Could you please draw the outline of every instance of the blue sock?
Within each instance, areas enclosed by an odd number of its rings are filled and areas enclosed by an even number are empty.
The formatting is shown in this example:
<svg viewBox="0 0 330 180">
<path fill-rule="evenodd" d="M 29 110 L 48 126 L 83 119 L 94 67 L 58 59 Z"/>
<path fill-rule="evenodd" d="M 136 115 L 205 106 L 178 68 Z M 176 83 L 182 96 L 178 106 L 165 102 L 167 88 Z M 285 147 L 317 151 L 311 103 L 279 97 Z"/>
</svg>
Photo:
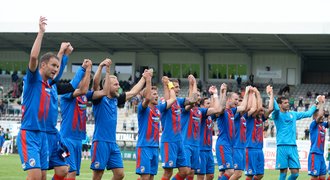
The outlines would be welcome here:
<svg viewBox="0 0 330 180">
<path fill-rule="evenodd" d="M 300 173 L 293 173 L 295 174 L 291 174 L 288 179 L 289 180 L 296 180 L 298 178 L 299 174 Z"/>
<path fill-rule="evenodd" d="M 286 180 L 286 178 L 287 174 L 285 173 L 280 173 L 279 180 Z"/>
</svg>

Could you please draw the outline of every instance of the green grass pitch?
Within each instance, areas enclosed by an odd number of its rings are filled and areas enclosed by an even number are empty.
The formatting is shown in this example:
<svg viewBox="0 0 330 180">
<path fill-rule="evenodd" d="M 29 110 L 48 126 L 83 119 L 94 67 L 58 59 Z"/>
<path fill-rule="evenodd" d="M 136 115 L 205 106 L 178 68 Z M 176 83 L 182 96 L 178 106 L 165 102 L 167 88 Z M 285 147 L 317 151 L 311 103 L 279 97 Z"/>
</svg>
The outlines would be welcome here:
<svg viewBox="0 0 330 180">
<path fill-rule="evenodd" d="M 18 154 L 12 155 L 0 155 L 0 180 L 24 180 L 26 177 L 26 172 L 22 171 L 20 160 Z M 135 173 L 135 161 L 124 161 L 125 175 L 124 179 L 129 180 L 134 180 L 138 177 Z M 83 160 L 81 168 L 81 175 L 76 178 L 78 180 L 90 180 L 92 177 L 92 172 L 89 168 L 90 160 Z M 277 180 L 278 178 L 279 171 L 271 170 L 265 170 L 265 174 L 263 179 L 268 180 Z M 306 180 L 311 178 L 307 176 L 307 172 L 300 172 L 299 179 Z M 111 179 L 112 175 L 112 171 L 106 171 L 104 174 L 103 179 Z M 155 180 L 160 180 L 163 171 L 159 163 L 158 175 L 155 178 Z M 49 171 L 47 175 L 47 179 L 51 179 L 52 175 L 53 175 L 53 171 Z M 217 171 L 214 176 L 217 177 Z M 240 178 L 245 180 L 245 177 Z M 173 172 L 176 173 L 176 170 Z"/>
</svg>

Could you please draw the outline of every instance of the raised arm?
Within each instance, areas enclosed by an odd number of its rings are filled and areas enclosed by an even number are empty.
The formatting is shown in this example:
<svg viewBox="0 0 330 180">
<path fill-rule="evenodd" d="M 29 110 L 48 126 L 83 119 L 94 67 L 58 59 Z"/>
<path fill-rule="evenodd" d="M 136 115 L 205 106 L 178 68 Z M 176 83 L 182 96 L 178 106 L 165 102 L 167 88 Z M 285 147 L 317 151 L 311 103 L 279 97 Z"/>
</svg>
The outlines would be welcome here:
<svg viewBox="0 0 330 180">
<path fill-rule="evenodd" d="M 163 87 L 164 95 L 164 99 L 167 100 L 170 98 L 170 92 L 168 87 L 168 83 L 170 82 L 168 77 L 167 76 L 163 76 L 162 79 Z M 171 86 L 172 88 L 173 84 L 172 82 Z"/>
<path fill-rule="evenodd" d="M 93 90 L 96 91 L 100 89 L 100 88 L 99 84 L 100 85 L 102 70 L 105 65 L 106 67 L 106 63 L 107 64 L 109 59 L 107 57 L 106 59 L 102 61 L 99 65 L 97 70 L 94 75 L 93 80 Z"/>
<path fill-rule="evenodd" d="M 320 121 L 322 117 L 323 119 L 324 114 L 324 110 L 325 96 L 321 96 L 320 98 L 319 96 L 319 102 L 317 106 L 318 106 L 318 112 L 317 110 L 314 114 L 314 117 L 313 117 L 316 121 L 318 124 Z"/>
<path fill-rule="evenodd" d="M 141 75 L 143 76 L 135 86 L 133 86 L 133 87 L 130 91 L 126 92 L 126 100 L 128 100 L 133 97 L 137 95 L 142 89 L 145 83 L 146 74 L 144 73 L 149 73 L 148 70 L 145 70 L 143 74 Z"/>
<path fill-rule="evenodd" d="M 79 86 L 79 88 L 75 90 L 72 96 L 75 97 L 86 94 L 88 90 L 90 81 L 90 77 L 92 66 L 92 61 L 88 59 L 85 59 L 83 63 L 83 67 L 86 69 L 84 77 L 80 83 Z"/>
<path fill-rule="evenodd" d="M 35 72 L 38 66 L 38 57 L 40 53 L 41 46 L 43 37 L 44 35 L 46 23 L 47 19 L 46 18 L 41 16 L 39 20 L 39 31 L 32 47 L 30 55 L 29 65 L 29 69 L 31 72 Z"/>
<path fill-rule="evenodd" d="M 253 90 L 252 89 L 250 93 L 249 91 L 248 97 L 249 95 L 248 99 L 249 97 L 249 102 L 251 102 L 251 107 L 247 113 L 248 113 L 248 117 L 252 115 L 256 115 L 254 114 L 256 113 L 258 108 L 257 104 L 257 100 L 254 89 Z"/>
<path fill-rule="evenodd" d="M 238 113 L 246 111 L 247 108 L 248 94 L 251 87 L 252 86 L 247 86 L 245 92 L 243 99 L 243 100 L 240 106 L 237 107 L 237 111 Z"/>
<path fill-rule="evenodd" d="M 212 103 L 210 107 L 207 111 L 207 115 L 211 115 L 214 114 L 219 113 L 221 109 L 220 108 L 220 102 L 219 100 L 217 88 L 215 86 L 211 86 L 209 89 L 209 91 L 212 95 L 211 102 L 212 100 Z M 221 92 L 221 87 L 220 90 Z"/>
<path fill-rule="evenodd" d="M 170 99 L 166 100 L 167 105 L 166 108 L 167 109 L 171 108 L 172 104 L 176 102 L 176 95 L 174 89 L 173 88 L 175 87 L 169 87 L 169 98 Z"/>
<path fill-rule="evenodd" d="M 197 85 L 196 80 L 194 76 L 190 74 L 188 77 L 189 83 L 189 92 L 188 96 L 189 100 L 194 99 L 195 97 L 193 96 L 197 96 Z M 194 106 L 191 102 L 190 104 L 188 100 L 188 103 L 186 104 L 185 102 L 185 110 L 188 111 Z"/>
<path fill-rule="evenodd" d="M 144 99 L 142 103 L 142 107 L 145 108 L 146 108 L 151 100 L 151 92 L 152 82 L 151 84 L 152 74 L 150 73 L 149 72 L 146 76 L 146 88 L 145 88 L 143 93 Z"/>
<path fill-rule="evenodd" d="M 265 112 L 265 117 L 267 117 L 273 112 L 274 108 L 274 97 L 273 90 L 272 86 L 268 85 L 266 88 L 266 92 L 270 99 L 269 101 L 269 105 L 267 110 Z"/>
<path fill-rule="evenodd" d="M 226 92 L 227 94 L 227 85 L 224 83 L 223 83 L 220 88 L 220 107 L 219 114 L 223 114 L 226 108 L 226 103 L 227 97 Z"/>
<path fill-rule="evenodd" d="M 104 89 L 100 90 L 93 91 L 93 94 L 92 99 L 94 100 L 102 98 L 104 96 L 110 95 L 110 68 L 112 63 L 111 59 L 106 58 L 104 61 L 104 65 L 101 67 L 106 67 L 106 72 L 105 79 L 104 83 L 103 88 Z"/>
</svg>

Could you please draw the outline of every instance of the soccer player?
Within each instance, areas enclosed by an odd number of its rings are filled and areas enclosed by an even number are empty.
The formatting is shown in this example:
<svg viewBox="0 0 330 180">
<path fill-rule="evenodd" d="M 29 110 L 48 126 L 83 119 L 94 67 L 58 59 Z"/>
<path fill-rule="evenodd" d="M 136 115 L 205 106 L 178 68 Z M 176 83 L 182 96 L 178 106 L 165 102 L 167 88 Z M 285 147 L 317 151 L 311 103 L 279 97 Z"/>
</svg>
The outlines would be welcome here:
<svg viewBox="0 0 330 180">
<path fill-rule="evenodd" d="M 64 144 L 63 144 L 59 133 L 56 127 L 58 118 L 58 94 L 62 94 L 68 92 L 72 92 L 77 87 L 79 82 L 82 78 L 85 72 L 77 72 L 75 79 L 77 79 L 75 83 L 62 84 L 58 83 L 60 79 L 65 68 L 66 64 L 68 60 L 68 56 L 73 52 L 73 48 L 69 42 L 63 42 L 59 51 L 57 55 L 58 59 L 62 59 L 59 72 L 53 80 L 48 80 L 49 87 L 52 98 L 45 101 L 49 103 L 48 114 L 46 117 L 46 132 L 48 144 L 49 158 L 49 166 L 47 170 L 54 169 L 54 173 L 53 180 L 63 180 L 68 172 L 68 167 L 64 157 L 62 157 L 62 153 L 68 153 L 65 155 L 69 155 L 69 152 L 64 152 L 68 150 Z"/>
<path fill-rule="evenodd" d="M 212 180 L 214 177 L 214 159 L 212 151 L 213 133 L 214 122 L 216 118 L 215 114 L 207 116 L 207 117 L 202 119 L 200 127 L 200 145 L 199 147 L 200 151 L 199 155 L 200 163 L 199 168 L 197 171 L 197 179 L 200 180 L 204 180 L 204 178 L 207 180 Z M 211 101 L 207 98 L 202 99 L 200 103 L 201 108 L 210 108 L 216 102 L 213 100 L 217 98 L 217 94 L 213 93 L 211 93 Z M 226 84 L 223 84 L 220 89 L 220 101 L 219 108 L 224 108 L 225 106 L 225 99 L 227 87 Z"/>
<path fill-rule="evenodd" d="M 159 147 L 159 136 L 160 120 L 161 110 L 169 109 L 176 100 L 175 92 L 170 88 L 170 99 L 165 101 L 158 102 L 158 98 L 157 87 L 151 85 L 151 72 L 150 75 L 146 76 L 146 87 L 144 91 L 143 90 L 144 99 L 138 106 L 138 125 L 139 129 L 138 132 L 138 137 L 136 152 L 137 156 L 136 167 L 136 173 L 140 175 L 141 180 L 153 180 L 158 171 Z M 168 81 L 168 77 L 164 77 L 161 81 Z"/>
<path fill-rule="evenodd" d="M 247 139 L 246 146 L 246 166 L 245 168 L 246 180 L 259 180 L 263 178 L 264 172 L 264 158 L 263 149 L 263 124 L 269 115 L 273 110 L 273 102 L 274 100 L 272 87 L 267 85 L 266 91 L 270 98 L 269 105 L 268 109 L 264 109 L 262 105 L 262 100 L 259 92 L 256 88 L 252 88 L 250 92 L 249 98 L 252 103 L 252 108 L 248 111 L 246 119 L 246 141 Z"/>
<path fill-rule="evenodd" d="M 213 93 L 215 103 L 213 107 L 207 108 L 199 108 L 200 100 L 200 93 L 197 89 L 197 84 L 195 79 L 193 75 L 188 75 L 189 83 L 189 94 L 197 93 L 197 102 L 192 106 L 189 105 L 185 107 L 181 116 L 181 123 L 184 147 L 186 158 L 187 163 L 190 168 L 187 179 L 190 180 L 194 178 L 194 173 L 198 171 L 200 163 L 199 158 L 199 146 L 200 126 L 201 120 L 206 118 L 208 116 L 220 112 L 220 107 L 218 98 L 218 94 L 217 90 L 215 86 L 211 86 L 209 90 L 212 95 Z"/>
<path fill-rule="evenodd" d="M 279 97 L 277 101 L 278 102 L 274 101 L 274 111 L 272 114 L 272 119 L 274 119 L 275 124 L 277 132 L 276 135 L 277 152 L 276 153 L 276 169 L 280 170 L 279 180 L 285 180 L 287 173 L 287 168 L 289 168 L 291 172 L 289 179 L 296 179 L 299 175 L 300 164 L 299 160 L 297 147 L 296 142 L 296 121 L 304 118 L 311 117 L 316 110 L 316 106 L 314 104 L 307 112 L 301 112 L 289 111 L 289 103 L 288 98 L 284 97 Z"/>
<path fill-rule="evenodd" d="M 313 116 L 313 120 L 310 125 L 310 132 L 311 146 L 308 158 L 308 173 L 311 177 L 311 180 L 325 180 L 326 176 L 326 164 L 324 158 L 324 146 L 325 140 L 326 130 L 329 126 L 328 122 L 324 122 L 323 120 L 324 116 L 324 111 L 323 106 L 325 99 L 323 95 L 319 104 L 319 110 L 315 112 Z"/>
<path fill-rule="evenodd" d="M 80 173 L 80 169 L 82 149 L 82 141 L 86 136 L 86 122 L 87 118 L 86 114 L 87 102 L 89 100 L 100 98 L 106 94 L 103 90 L 97 91 L 88 91 L 92 66 L 91 60 L 85 59 L 82 67 L 77 71 L 82 70 L 86 71 L 84 77 L 79 84 L 78 88 L 73 92 L 65 94 L 61 96 L 60 101 L 62 117 L 61 127 L 60 132 L 62 140 L 70 152 L 70 156 L 66 158 L 68 164 L 70 168 L 65 180 L 74 180 Z M 109 66 L 110 60 L 106 59 L 99 65 L 102 67 Z M 75 77 L 71 82 L 75 80 Z"/>
<path fill-rule="evenodd" d="M 164 94 L 165 100 L 169 99 L 169 89 L 173 89 L 176 95 L 176 102 L 174 102 L 170 108 L 163 111 L 161 117 L 162 115 L 161 122 L 162 126 L 161 147 L 160 149 L 161 151 L 162 166 L 164 170 L 164 173 L 161 180 L 169 180 L 173 173 L 173 168 L 178 168 L 179 172 L 172 179 L 179 180 L 183 180 L 187 176 L 188 170 L 188 165 L 185 158 L 185 152 L 183 148 L 183 142 L 181 130 L 181 123 L 180 125 L 181 117 L 181 109 L 186 107 L 184 105 L 191 105 L 196 102 L 196 98 L 189 99 L 183 98 L 179 98 L 177 97 L 181 88 L 177 79 L 173 79 L 168 82 L 163 80 Z"/>
<path fill-rule="evenodd" d="M 93 100 L 93 111 L 95 118 L 95 126 L 91 151 L 92 160 L 90 168 L 93 170 L 93 180 L 99 180 L 102 178 L 105 168 L 112 170 L 113 174 L 113 179 L 123 179 L 124 177 L 123 163 L 119 147 L 116 143 L 117 110 L 117 106 L 123 105 L 125 101 L 131 98 L 139 93 L 143 87 L 145 83 L 145 77 L 147 72 L 145 72 L 140 80 L 130 91 L 119 94 L 118 89 L 120 88 L 118 80 L 115 76 L 106 75 L 104 84 L 103 88 L 105 89 L 106 95 L 99 99 Z M 110 67 L 107 66 L 106 73 L 110 74 Z M 94 83 L 98 83 L 96 80 Z M 93 86 L 98 88 L 98 86 Z"/>
<path fill-rule="evenodd" d="M 54 90 L 49 85 L 48 80 L 54 78 L 58 71 L 60 63 L 58 57 L 54 54 L 48 53 L 42 56 L 40 60 L 40 66 L 38 69 L 38 58 L 40 51 L 43 36 L 45 31 L 46 21 L 46 17 L 40 17 L 39 24 L 39 31 L 32 48 L 26 77 L 24 79 L 22 102 L 22 117 L 21 128 L 18 135 L 17 142 L 18 150 L 22 164 L 23 169 L 27 172 L 27 179 L 46 179 L 46 171 L 48 168 L 48 145 L 46 131 L 46 123 L 48 112 L 50 106 L 49 102 L 50 98 L 54 98 Z"/>
<path fill-rule="evenodd" d="M 248 94 L 250 87 L 251 86 L 247 86 L 245 92 L 243 100 L 240 106 L 237 106 L 238 104 L 239 97 L 237 93 L 232 92 L 227 94 L 226 108 L 221 111 L 217 121 L 219 133 L 216 145 L 216 153 L 219 169 L 219 175 L 218 180 L 227 180 L 231 177 L 234 172 L 233 159 L 233 148 L 232 148 L 235 131 L 234 130 L 234 117 L 235 113 L 238 113 L 246 111 Z"/>
</svg>

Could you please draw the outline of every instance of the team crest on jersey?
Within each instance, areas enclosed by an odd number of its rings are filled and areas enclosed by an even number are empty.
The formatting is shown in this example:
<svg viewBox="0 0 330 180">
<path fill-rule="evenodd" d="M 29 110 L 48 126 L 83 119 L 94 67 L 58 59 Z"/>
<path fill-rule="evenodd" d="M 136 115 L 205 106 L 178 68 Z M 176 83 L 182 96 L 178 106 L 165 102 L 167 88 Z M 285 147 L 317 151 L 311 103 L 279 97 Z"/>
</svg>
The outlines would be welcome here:
<svg viewBox="0 0 330 180">
<path fill-rule="evenodd" d="M 145 170 L 145 168 L 146 167 L 142 166 L 141 165 L 140 170 L 143 174 Z"/>
<path fill-rule="evenodd" d="M 171 159 L 168 163 L 171 168 L 173 165 L 173 161 Z"/>
<path fill-rule="evenodd" d="M 293 115 L 291 113 L 290 116 L 291 120 L 293 117 Z"/>
<path fill-rule="evenodd" d="M 229 168 L 230 167 L 230 163 L 226 163 L 226 167 Z"/>
<path fill-rule="evenodd" d="M 207 120 L 206 121 L 206 125 L 208 129 L 213 129 L 214 126 L 213 121 L 211 117 L 212 116 L 208 116 Z"/>
<path fill-rule="evenodd" d="M 32 168 L 33 167 L 37 164 L 36 163 L 34 158 L 30 158 L 32 159 L 29 159 L 29 164 Z"/>
<path fill-rule="evenodd" d="M 97 160 L 94 164 L 95 169 L 96 168 L 99 168 L 100 164 Z"/>
</svg>

